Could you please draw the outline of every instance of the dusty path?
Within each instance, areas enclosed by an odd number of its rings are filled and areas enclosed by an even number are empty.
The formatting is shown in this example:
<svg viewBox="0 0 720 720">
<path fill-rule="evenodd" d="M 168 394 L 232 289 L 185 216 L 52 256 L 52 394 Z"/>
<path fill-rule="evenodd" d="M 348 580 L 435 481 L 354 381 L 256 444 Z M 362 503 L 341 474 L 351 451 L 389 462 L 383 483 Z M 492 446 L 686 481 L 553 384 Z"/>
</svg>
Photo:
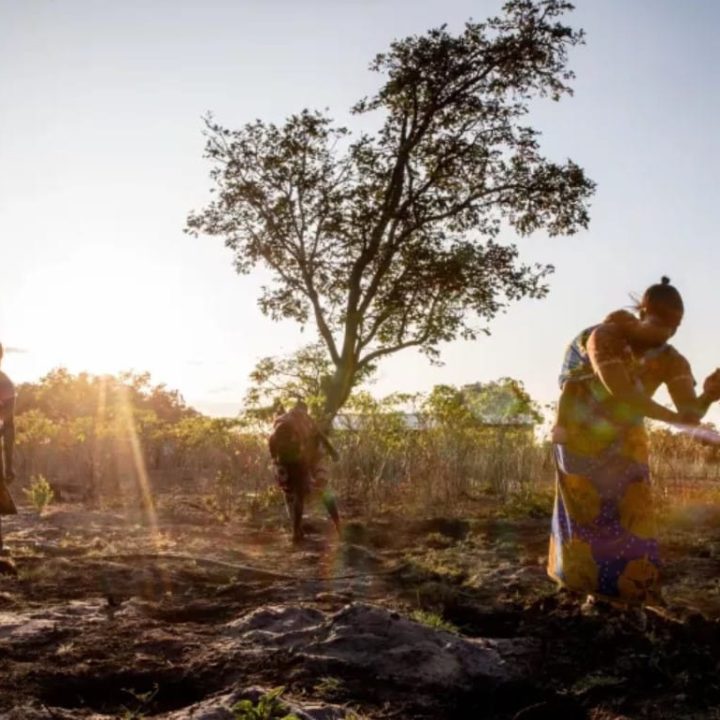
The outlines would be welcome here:
<svg viewBox="0 0 720 720">
<path fill-rule="evenodd" d="M 301 549 L 292 549 L 274 511 L 259 521 L 219 523 L 188 498 L 172 498 L 161 507 L 154 527 L 140 514 L 89 511 L 79 506 L 57 506 L 41 518 L 27 509 L 3 524 L 18 569 L 17 577 L 0 576 L 0 718 L 151 717 L 197 717 L 232 717 L 204 706 L 230 694 L 235 698 L 252 696 L 252 688 L 286 687 L 285 697 L 318 718 L 350 717 L 349 707 L 366 717 L 442 718 L 473 717 L 467 707 L 489 718 L 593 717 L 716 718 L 720 695 L 720 623 L 720 529 L 693 525 L 666 533 L 668 615 L 600 609 L 584 615 L 575 600 L 558 593 L 544 575 L 547 519 L 402 520 L 392 516 L 348 522 L 342 542 L 331 535 L 323 520 L 312 520 L 308 540 Z M 463 638 L 490 638 L 492 643 L 520 640 L 535 658 L 515 683 L 494 689 L 480 685 L 445 691 L 429 676 L 427 688 L 406 685 L 401 677 L 382 683 L 371 663 L 317 661 L 301 651 L 307 637 L 288 646 L 285 640 L 253 646 L 229 640 L 228 632 L 263 607 L 300 633 L 306 622 L 327 626 L 330 637 L 338 639 L 337 619 L 351 603 L 354 608 L 385 607 L 401 619 L 421 609 L 425 624 L 451 623 Z"/>
</svg>

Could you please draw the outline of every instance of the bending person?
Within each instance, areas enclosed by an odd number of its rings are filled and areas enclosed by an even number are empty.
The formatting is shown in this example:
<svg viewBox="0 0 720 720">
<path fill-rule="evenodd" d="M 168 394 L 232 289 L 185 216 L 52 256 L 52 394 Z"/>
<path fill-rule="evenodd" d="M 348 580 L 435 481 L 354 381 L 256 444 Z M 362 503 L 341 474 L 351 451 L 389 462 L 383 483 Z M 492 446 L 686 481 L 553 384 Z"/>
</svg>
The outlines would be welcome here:
<svg viewBox="0 0 720 720">
<path fill-rule="evenodd" d="M 638 316 L 626 311 L 615 312 L 599 325 L 584 330 L 568 347 L 560 378 L 561 391 L 557 422 L 553 435 L 557 479 L 548 561 L 548 574 L 569 590 L 628 601 L 651 601 L 656 598 L 659 585 L 659 553 L 649 480 L 648 445 L 643 421 L 645 417 L 670 423 L 698 423 L 712 402 L 720 397 L 720 370 L 709 377 L 700 396 L 695 393 L 695 383 L 688 361 L 668 342 L 681 323 L 685 309 L 680 294 L 664 276 L 661 283 L 648 288 L 637 308 Z M 661 384 L 666 386 L 677 410 L 669 410 L 651 399 Z"/>
</svg>

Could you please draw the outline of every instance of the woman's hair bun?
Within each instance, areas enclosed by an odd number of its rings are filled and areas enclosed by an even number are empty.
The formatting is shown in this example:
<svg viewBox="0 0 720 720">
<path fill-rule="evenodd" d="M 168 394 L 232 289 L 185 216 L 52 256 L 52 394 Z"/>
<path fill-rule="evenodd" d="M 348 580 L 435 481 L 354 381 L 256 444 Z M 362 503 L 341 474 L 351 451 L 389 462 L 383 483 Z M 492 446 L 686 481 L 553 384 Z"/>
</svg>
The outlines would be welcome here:
<svg viewBox="0 0 720 720">
<path fill-rule="evenodd" d="M 682 313 L 684 310 L 684 306 L 681 295 L 675 287 L 670 284 L 670 278 L 666 276 L 661 276 L 661 282 L 651 286 L 644 293 L 638 307 L 647 311 L 662 312 L 669 310 Z"/>
</svg>

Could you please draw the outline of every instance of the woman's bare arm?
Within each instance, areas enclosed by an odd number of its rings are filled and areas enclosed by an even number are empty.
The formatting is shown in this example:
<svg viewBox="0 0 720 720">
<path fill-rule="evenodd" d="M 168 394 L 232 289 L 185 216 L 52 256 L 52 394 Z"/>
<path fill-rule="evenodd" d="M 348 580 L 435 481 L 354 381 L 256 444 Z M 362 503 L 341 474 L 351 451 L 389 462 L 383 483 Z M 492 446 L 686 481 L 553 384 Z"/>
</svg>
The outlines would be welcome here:
<svg viewBox="0 0 720 720">
<path fill-rule="evenodd" d="M 665 381 L 668 391 L 678 411 L 683 414 L 694 416 L 698 422 L 703 418 L 712 403 L 720 397 L 720 370 L 716 370 L 704 382 L 703 392 L 698 395 L 695 388 L 696 384 L 688 361 L 680 353 L 676 352 L 668 372 L 668 377 Z"/>
<path fill-rule="evenodd" d="M 627 361 L 624 356 L 626 344 L 616 328 L 608 325 L 601 325 L 593 331 L 588 341 L 588 352 L 594 371 L 609 393 L 618 400 L 628 405 L 629 410 L 649 418 L 671 423 L 687 421 L 687 417 L 664 407 L 650 398 L 637 387 L 628 370 Z"/>
</svg>

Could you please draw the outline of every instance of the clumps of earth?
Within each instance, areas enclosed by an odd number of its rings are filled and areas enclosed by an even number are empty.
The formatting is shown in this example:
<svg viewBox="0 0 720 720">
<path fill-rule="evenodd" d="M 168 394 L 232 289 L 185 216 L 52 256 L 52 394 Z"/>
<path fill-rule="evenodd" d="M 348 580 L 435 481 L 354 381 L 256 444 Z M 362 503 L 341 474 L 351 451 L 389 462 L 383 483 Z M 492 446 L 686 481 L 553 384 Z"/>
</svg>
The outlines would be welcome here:
<svg viewBox="0 0 720 720">
<path fill-rule="evenodd" d="M 159 510 L 157 524 L 150 528 L 140 514 L 92 511 L 76 506 L 58 506 L 41 517 L 28 511 L 3 522 L 16 573 L 0 575 L 0 719 L 153 718 L 172 720 L 244 720 L 292 715 L 303 720 L 482 717 L 500 720 L 659 718 L 709 720 L 720 699 L 717 660 L 720 655 L 718 561 L 712 553 L 694 553 L 694 529 L 665 538 L 668 603 L 664 609 L 621 611 L 601 605 L 583 609 L 577 599 L 559 592 L 543 575 L 548 526 L 543 518 L 518 520 L 437 518 L 405 519 L 392 516 L 350 520 L 343 539 L 336 539 L 322 518 L 308 520 L 306 543 L 293 549 L 285 525 L 276 517 L 218 524 L 209 522 L 191 501 L 177 497 Z M 713 547 L 715 531 L 707 528 L 706 541 Z"/>
</svg>

